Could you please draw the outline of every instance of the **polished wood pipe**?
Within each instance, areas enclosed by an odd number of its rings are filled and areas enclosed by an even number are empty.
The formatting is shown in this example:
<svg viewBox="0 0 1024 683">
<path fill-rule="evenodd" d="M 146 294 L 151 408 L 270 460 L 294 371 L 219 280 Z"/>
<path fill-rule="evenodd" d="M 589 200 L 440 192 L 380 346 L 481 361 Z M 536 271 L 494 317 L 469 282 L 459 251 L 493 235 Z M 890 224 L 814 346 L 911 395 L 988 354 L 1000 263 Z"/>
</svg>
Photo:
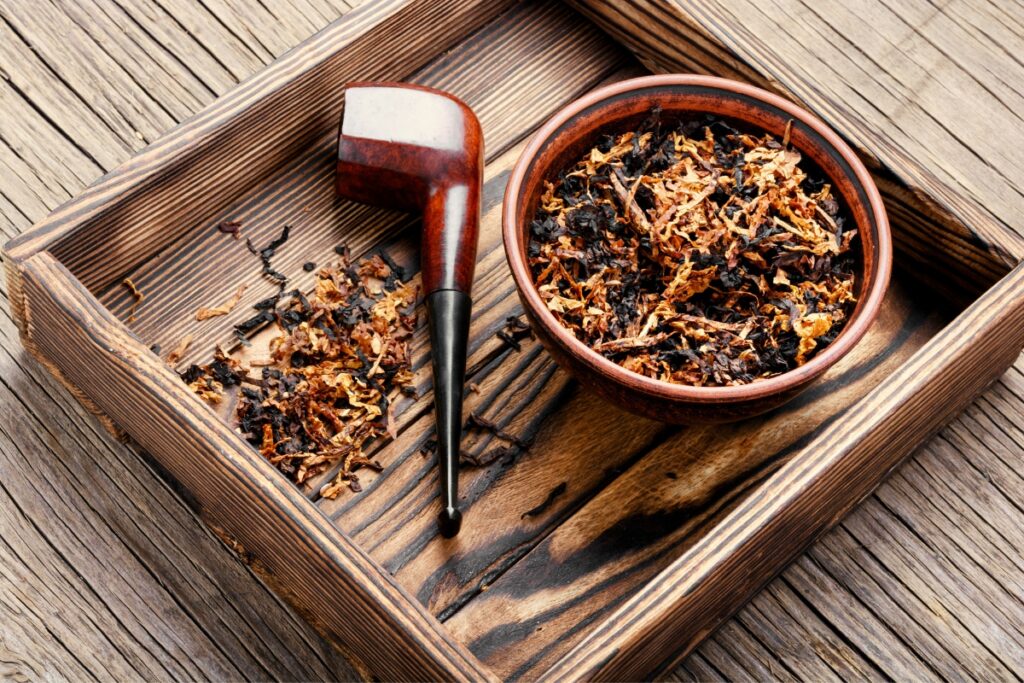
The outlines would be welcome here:
<svg viewBox="0 0 1024 683">
<path fill-rule="evenodd" d="M 478 119 L 466 105 L 450 95 L 430 88 L 396 83 L 355 83 L 347 86 L 338 146 L 337 191 L 341 197 L 388 208 L 423 212 L 421 247 L 422 278 L 428 314 L 433 362 L 435 407 L 442 500 L 440 530 L 447 538 L 457 534 L 462 521 L 458 505 L 458 465 L 462 427 L 462 401 L 471 304 L 470 296 L 477 251 L 483 164 L 483 139 Z"/>
</svg>

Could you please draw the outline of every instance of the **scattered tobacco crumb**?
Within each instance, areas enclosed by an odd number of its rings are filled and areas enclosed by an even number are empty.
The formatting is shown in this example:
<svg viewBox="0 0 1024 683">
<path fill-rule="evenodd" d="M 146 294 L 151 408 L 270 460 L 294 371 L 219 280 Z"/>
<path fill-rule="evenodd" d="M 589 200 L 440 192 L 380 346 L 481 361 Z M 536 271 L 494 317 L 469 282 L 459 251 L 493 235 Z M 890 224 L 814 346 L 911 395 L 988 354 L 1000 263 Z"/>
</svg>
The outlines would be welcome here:
<svg viewBox="0 0 1024 683">
<path fill-rule="evenodd" d="M 507 316 L 505 322 L 505 328 L 515 334 L 523 334 L 532 336 L 532 331 L 530 325 L 526 321 L 521 319 L 517 316 Z"/>
<path fill-rule="evenodd" d="M 273 309 L 263 309 L 257 314 L 235 325 L 234 329 L 238 338 L 245 338 L 254 331 L 266 324 L 271 323 L 276 321 L 276 311 Z"/>
<path fill-rule="evenodd" d="M 386 262 L 375 255 L 354 266 L 344 257 L 317 272 L 315 288 L 308 295 L 299 290 L 285 291 L 255 304 L 256 315 L 234 326 L 240 338 L 271 322 L 281 332 L 269 342 L 269 357 L 249 365 L 261 369 L 256 377 L 248 377 L 244 368 L 219 354 L 212 365 L 189 368 L 182 376 L 192 389 L 211 402 L 217 402 L 223 389 L 234 382 L 240 385 L 236 414 L 240 432 L 269 461 L 298 485 L 338 464 L 339 472 L 319 492 L 326 498 L 335 498 L 345 486 L 356 492 L 362 489 L 356 471 L 362 468 L 381 470 L 380 464 L 363 455 L 366 444 L 385 433 L 394 436 L 396 429 L 391 407 L 394 396 L 412 382 L 409 345 L 416 322 L 414 306 L 418 292 L 414 286 L 396 279 Z M 258 253 L 265 264 L 287 237 L 287 232 Z"/>
<path fill-rule="evenodd" d="M 414 398 L 418 397 L 418 392 L 415 386 L 410 384 L 401 387 L 401 393 L 406 396 Z"/>
<path fill-rule="evenodd" d="M 467 387 L 468 391 L 472 393 L 479 394 L 481 390 L 478 384 L 474 382 L 468 382 Z"/>
<path fill-rule="evenodd" d="M 154 343 L 149 347 L 150 351 L 159 356 L 162 352 L 162 348 L 160 344 Z"/>
<path fill-rule="evenodd" d="M 170 365 L 174 365 L 178 363 L 185 354 L 192 343 L 193 338 L 193 334 L 186 334 L 179 342 L 172 351 L 169 352 L 165 358 L 165 362 Z"/>
<path fill-rule="evenodd" d="M 239 385 L 246 377 L 245 370 L 238 361 L 228 356 L 221 348 L 217 346 L 212 363 L 205 365 L 192 365 L 179 375 L 192 391 L 205 401 L 211 404 L 219 404 L 222 400 L 225 387 Z"/>
<path fill-rule="evenodd" d="M 511 443 L 524 450 L 529 448 L 530 442 L 503 430 L 496 423 L 481 416 L 475 412 L 471 412 L 468 417 L 465 427 L 467 429 L 480 429 L 488 431 L 498 438 Z"/>
<path fill-rule="evenodd" d="M 238 221 L 224 221 L 219 224 L 218 228 L 220 232 L 232 235 L 235 240 L 241 239 L 241 231 L 242 223 Z"/>
<path fill-rule="evenodd" d="M 130 278 L 126 278 L 121 282 L 128 290 L 134 299 L 129 311 L 127 322 L 132 324 L 136 319 L 136 311 L 145 298 L 145 295 L 141 292 Z"/>
<path fill-rule="evenodd" d="M 303 264 L 302 268 L 306 272 L 311 272 L 316 269 L 316 263 L 312 261 L 308 261 Z"/>
<path fill-rule="evenodd" d="M 521 351 L 520 340 L 528 337 L 532 337 L 532 331 L 528 323 L 515 316 L 508 316 L 502 329 L 495 333 L 497 337 L 503 341 L 505 345 L 513 349 L 518 352 Z"/>
<path fill-rule="evenodd" d="M 288 278 L 273 268 L 271 264 L 271 260 L 277 250 L 288 240 L 290 232 L 290 226 L 285 224 L 279 237 L 271 241 L 267 246 L 257 250 L 250 239 L 246 237 L 246 245 L 250 252 L 259 257 L 263 266 L 262 274 L 269 279 L 279 285 L 282 292 L 287 284 Z"/>
<path fill-rule="evenodd" d="M 252 304 L 252 308 L 259 310 L 275 309 L 281 298 L 281 293 L 278 293 Z"/>
<path fill-rule="evenodd" d="M 769 135 L 752 135 L 712 117 L 669 125 L 655 110 L 637 130 L 602 138 L 586 155 L 548 184 L 530 227 L 529 262 L 541 298 L 560 323 L 591 348 L 631 371 L 668 382 L 699 386 L 738 385 L 777 375 L 804 364 L 839 335 L 855 305 L 856 230 L 845 230 L 845 218 L 829 184 L 788 145 L 789 125 L 781 143 Z"/>
<path fill-rule="evenodd" d="M 521 515 L 521 519 L 538 516 L 546 511 L 552 505 L 555 500 L 567 491 L 567 482 L 562 482 L 550 491 L 545 500 L 535 507 L 525 512 Z"/>
<path fill-rule="evenodd" d="M 496 336 L 504 342 L 509 347 L 518 352 L 521 351 L 521 346 L 518 341 L 510 334 L 505 329 L 497 331 Z"/>
<path fill-rule="evenodd" d="M 502 430 L 496 423 L 471 412 L 465 427 L 467 429 L 482 429 L 490 432 L 499 439 L 509 442 L 509 444 L 496 446 L 480 454 L 475 454 L 462 450 L 459 456 L 461 464 L 468 467 L 483 468 L 501 460 L 505 466 L 510 464 L 531 445 L 529 441 L 518 437 Z M 420 453 L 423 457 L 427 457 L 437 452 L 437 439 L 430 439 L 421 446 Z"/>
<path fill-rule="evenodd" d="M 211 308 L 201 308 L 196 312 L 195 319 L 201 321 L 214 317 L 226 315 L 236 306 L 241 299 L 248 285 L 242 284 L 236 290 L 236 291 L 229 300 L 219 306 Z"/>
<path fill-rule="evenodd" d="M 396 262 L 393 259 L 389 254 L 382 249 L 379 249 L 375 255 L 385 262 L 397 279 L 404 280 L 406 277 L 405 270 Z"/>
</svg>

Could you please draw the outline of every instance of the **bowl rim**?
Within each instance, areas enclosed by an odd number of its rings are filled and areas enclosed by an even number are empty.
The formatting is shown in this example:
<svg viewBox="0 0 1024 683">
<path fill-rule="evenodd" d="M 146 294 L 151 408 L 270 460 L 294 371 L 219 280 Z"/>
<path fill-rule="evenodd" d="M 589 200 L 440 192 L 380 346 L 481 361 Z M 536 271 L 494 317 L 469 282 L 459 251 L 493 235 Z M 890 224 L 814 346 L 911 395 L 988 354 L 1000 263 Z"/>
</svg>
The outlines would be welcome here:
<svg viewBox="0 0 1024 683">
<path fill-rule="evenodd" d="M 627 79 L 597 89 L 563 107 L 534 134 L 513 167 L 505 192 L 502 210 L 502 232 L 507 260 L 517 287 L 531 318 L 562 348 L 578 362 L 596 369 L 602 376 L 632 390 L 668 400 L 701 403 L 724 403 L 761 399 L 795 389 L 822 374 L 857 344 L 878 315 L 891 276 L 892 246 L 889 224 L 879 191 L 868 171 L 854 151 L 828 126 L 815 115 L 787 100 L 763 89 L 731 79 L 689 74 L 664 74 Z M 717 89 L 727 94 L 738 94 L 785 112 L 820 135 L 847 164 L 867 196 L 869 213 L 874 217 L 877 252 L 875 278 L 867 284 L 866 295 L 860 307 L 836 340 L 804 365 L 773 377 L 733 386 L 696 386 L 670 383 L 633 372 L 599 354 L 577 338 L 548 311 L 537 291 L 517 238 L 518 197 L 530 165 L 541 149 L 565 123 L 581 112 L 611 98 L 631 91 L 666 86 L 693 86 Z"/>
</svg>

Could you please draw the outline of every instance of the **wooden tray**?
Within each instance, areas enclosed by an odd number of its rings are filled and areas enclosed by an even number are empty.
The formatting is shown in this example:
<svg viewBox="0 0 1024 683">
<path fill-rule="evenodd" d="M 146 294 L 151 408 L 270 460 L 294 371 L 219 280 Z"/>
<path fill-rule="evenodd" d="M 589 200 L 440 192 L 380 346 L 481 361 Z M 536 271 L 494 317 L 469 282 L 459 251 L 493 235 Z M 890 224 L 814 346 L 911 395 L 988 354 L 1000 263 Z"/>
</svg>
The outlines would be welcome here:
<svg viewBox="0 0 1024 683">
<path fill-rule="evenodd" d="M 10 296 L 25 346 L 113 429 L 123 429 L 166 468 L 217 531 L 287 600 L 367 671 L 386 679 L 634 679 L 672 666 L 811 542 L 865 496 L 910 450 L 947 421 L 1013 361 L 1024 344 L 1024 275 L 1014 241 L 994 226 L 966 228 L 918 188 L 908 189 L 891 173 L 879 171 L 898 246 L 894 281 L 879 321 L 854 353 L 790 406 L 764 417 L 725 427 L 672 427 L 634 417 L 576 388 L 533 340 L 513 352 L 493 336 L 507 316 L 521 313 L 501 246 L 498 211 L 507 173 L 529 133 L 562 105 L 600 84 L 644 72 L 631 54 L 566 5 L 475 0 L 387 0 L 362 7 L 316 35 L 176 129 L 5 247 Z M 484 126 L 488 161 L 471 348 L 468 406 L 534 443 L 516 457 L 462 474 L 466 516 L 463 534 L 449 542 L 435 535 L 436 477 L 433 460 L 419 454 L 433 431 L 426 338 L 420 329 L 414 346 L 419 397 L 400 404 L 398 439 L 374 446 L 383 473 L 363 476 L 364 492 L 320 501 L 317 485 L 299 490 L 262 459 L 229 424 L 192 394 L 149 346 L 173 347 L 186 333 L 195 337 L 185 362 L 199 361 L 249 313 L 248 305 L 273 291 L 242 244 L 215 229 L 222 220 L 239 220 L 256 244 L 266 243 L 288 222 L 294 235 L 274 263 L 303 287 L 312 284 L 303 261 L 327 262 L 340 242 L 359 254 L 382 246 L 411 269 L 417 264 L 412 218 L 337 201 L 332 190 L 333 154 L 344 83 L 358 79 L 408 80 L 450 90 L 474 106 Z M 649 65 L 757 78 L 717 47 L 693 42 L 704 63 L 665 43 L 639 42 L 625 17 L 594 1 L 590 12 L 641 52 Z M 231 315 L 195 323 L 196 308 L 225 300 L 241 282 L 253 283 Z M 132 300 L 120 283 L 129 276 L 147 296 L 134 323 L 127 323 Z M 463 446 L 476 454 L 498 445 L 491 437 L 473 434 Z"/>
</svg>

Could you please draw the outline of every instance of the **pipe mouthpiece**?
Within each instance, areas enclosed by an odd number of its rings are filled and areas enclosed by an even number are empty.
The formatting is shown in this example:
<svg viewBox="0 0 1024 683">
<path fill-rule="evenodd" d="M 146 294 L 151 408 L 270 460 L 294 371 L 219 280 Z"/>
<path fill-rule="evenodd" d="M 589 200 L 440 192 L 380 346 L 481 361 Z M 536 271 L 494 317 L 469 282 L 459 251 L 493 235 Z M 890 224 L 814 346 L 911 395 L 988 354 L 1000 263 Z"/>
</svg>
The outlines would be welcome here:
<svg viewBox="0 0 1024 683">
<path fill-rule="evenodd" d="M 439 529 L 442 536 L 446 538 L 452 538 L 458 534 L 461 527 L 462 517 L 461 513 L 457 508 L 451 507 L 446 507 L 441 510 L 438 518 L 439 524 Z"/>
<path fill-rule="evenodd" d="M 437 290 L 426 297 L 433 363 L 434 393 L 442 512 L 440 516 L 441 532 L 446 537 L 454 536 L 459 531 L 461 516 L 458 507 L 458 472 L 462 431 L 462 411 L 463 389 L 471 307 L 470 297 L 463 292 L 454 290 Z"/>
</svg>

